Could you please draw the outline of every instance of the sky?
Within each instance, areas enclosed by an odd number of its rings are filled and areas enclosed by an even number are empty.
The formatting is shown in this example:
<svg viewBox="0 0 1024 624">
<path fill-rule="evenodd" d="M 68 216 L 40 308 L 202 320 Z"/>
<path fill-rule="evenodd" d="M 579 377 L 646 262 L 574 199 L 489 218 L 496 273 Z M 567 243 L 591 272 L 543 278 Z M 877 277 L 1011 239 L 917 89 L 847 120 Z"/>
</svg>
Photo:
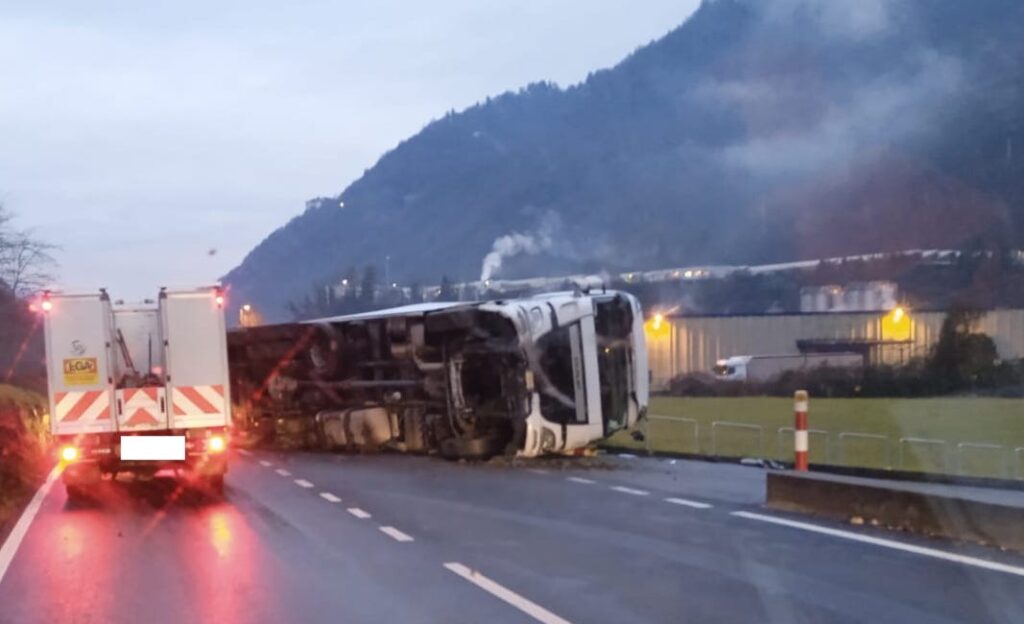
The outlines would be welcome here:
<svg viewBox="0 0 1024 624">
<path fill-rule="evenodd" d="M 612 66 L 636 48 L 667 33 L 694 12 L 700 0 L 518 0 L 350 1 L 178 0 L 174 2 L 5 0 L 0 7 L 0 203 L 17 216 L 16 224 L 59 246 L 56 288 L 79 290 L 107 286 L 114 297 L 136 299 L 152 296 L 158 287 L 209 284 L 238 264 L 267 234 L 302 212 L 307 198 L 337 195 L 389 149 L 447 111 L 461 110 L 485 98 L 541 79 L 567 86 L 583 80 L 591 70 Z"/>
</svg>

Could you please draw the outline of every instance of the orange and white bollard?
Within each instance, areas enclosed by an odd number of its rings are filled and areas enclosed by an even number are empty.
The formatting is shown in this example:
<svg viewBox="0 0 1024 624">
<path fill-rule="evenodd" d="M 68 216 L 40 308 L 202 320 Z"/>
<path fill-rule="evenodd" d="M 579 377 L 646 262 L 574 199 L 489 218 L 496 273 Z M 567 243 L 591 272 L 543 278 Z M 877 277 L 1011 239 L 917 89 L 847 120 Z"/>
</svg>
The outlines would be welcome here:
<svg viewBox="0 0 1024 624">
<path fill-rule="evenodd" d="M 809 439 L 808 432 L 808 393 L 803 390 L 795 391 L 794 400 L 795 421 L 794 432 L 794 450 L 795 454 L 794 469 L 800 471 L 808 471 L 808 465 Z"/>
</svg>

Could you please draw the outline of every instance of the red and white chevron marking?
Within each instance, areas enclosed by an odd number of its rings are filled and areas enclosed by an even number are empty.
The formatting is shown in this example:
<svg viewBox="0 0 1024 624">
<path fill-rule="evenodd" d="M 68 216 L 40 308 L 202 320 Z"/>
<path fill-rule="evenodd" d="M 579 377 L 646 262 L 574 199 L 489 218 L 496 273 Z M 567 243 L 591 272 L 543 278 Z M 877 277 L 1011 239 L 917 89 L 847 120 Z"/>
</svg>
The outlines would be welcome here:
<svg viewBox="0 0 1024 624">
<path fill-rule="evenodd" d="M 121 409 L 120 424 L 124 427 L 150 427 L 160 425 L 162 421 L 161 399 L 164 391 L 162 387 L 142 387 L 125 389 L 117 391 L 118 398 L 121 402 Z"/>
<path fill-rule="evenodd" d="M 196 386 L 181 386 L 172 388 L 172 398 L 173 412 L 175 416 L 214 416 L 226 413 L 226 408 L 223 385 L 200 385 Z"/>
<path fill-rule="evenodd" d="M 90 391 L 54 392 L 54 418 L 59 423 L 86 423 L 110 420 L 110 397 L 107 390 L 92 390 Z"/>
</svg>

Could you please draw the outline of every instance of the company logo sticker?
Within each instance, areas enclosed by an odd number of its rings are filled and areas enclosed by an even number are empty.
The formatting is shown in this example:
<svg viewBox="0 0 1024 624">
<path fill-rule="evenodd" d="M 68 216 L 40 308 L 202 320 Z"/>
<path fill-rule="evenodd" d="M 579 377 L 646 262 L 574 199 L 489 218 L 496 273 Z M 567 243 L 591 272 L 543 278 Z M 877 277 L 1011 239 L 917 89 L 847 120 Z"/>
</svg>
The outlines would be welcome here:
<svg viewBox="0 0 1024 624">
<path fill-rule="evenodd" d="M 65 386 L 78 386 L 95 385 L 99 383 L 98 359 L 94 357 L 90 358 L 69 358 L 63 360 L 63 377 Z"/>
</svg>

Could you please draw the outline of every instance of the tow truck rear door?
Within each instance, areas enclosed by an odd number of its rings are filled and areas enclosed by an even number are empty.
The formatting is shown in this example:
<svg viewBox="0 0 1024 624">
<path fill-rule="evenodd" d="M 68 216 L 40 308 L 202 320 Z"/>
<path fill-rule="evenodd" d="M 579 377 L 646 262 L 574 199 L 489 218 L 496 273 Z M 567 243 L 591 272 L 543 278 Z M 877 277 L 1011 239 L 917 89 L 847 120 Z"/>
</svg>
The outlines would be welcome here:
<svg viewBox="0 0 1024 624">
<path fill-rule="evenodd" d="M 51 295 L 44 304 L 45 343 L 52 433 L 59 435 L 112 432 L 116 426 L 112 417 L 113 403 L 112 338 L 112 319 L 110 301 L 104 292 L 85 295 Z"/>
<path fill-rule="evenodd" d="M 175 429 L 228 426 L 230 422 L 230 401 L 226 338 L 222 296 L 219 289 L 213 287 L 184 291 L 161 291 L 159 305 L 162 333 L 164 338 L 166 383 L 171 427 Z"/>
<path fill-rule="evenodd" d="M 156 380 L 161 378 L 164 366 L 164 353 L 158 309 L 150 307 L 115 309 L 114 314 L 114 341 L 115 381 L 134 371 L 147 381 L 144 386 L 122 387 L 116 390 L 116 408 L 119 430 L 123 432 L 165 430 L 169 426 L 165 387 Z"/>
</svg>

